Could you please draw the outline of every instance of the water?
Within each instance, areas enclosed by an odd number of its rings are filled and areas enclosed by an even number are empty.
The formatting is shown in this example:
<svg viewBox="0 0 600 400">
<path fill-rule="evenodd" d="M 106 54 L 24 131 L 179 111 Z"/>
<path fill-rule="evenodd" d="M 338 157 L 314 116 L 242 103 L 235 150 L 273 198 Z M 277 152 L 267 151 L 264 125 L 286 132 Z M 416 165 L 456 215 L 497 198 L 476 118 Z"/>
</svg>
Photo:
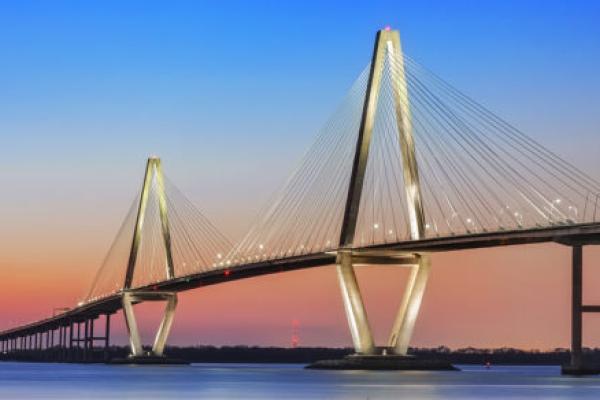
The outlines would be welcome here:
<svg viewBox="0 0 600 400">
<path fill-rule="evenodd" d="M 561 376 L 559 366 L 498 366 L 489 370 L 475 366 L 461 366 L 463 372 L 406 372 L 326 371 L 304 370 L 302 365 L 254 364 L 197 364 L 190 366 L 124 366 L 16 363 L 0 363 L 0 399 L 233 399 L 483 399 L 598 399 L 600 395 L 600 377 L 573 378 Z"/>
</svg>

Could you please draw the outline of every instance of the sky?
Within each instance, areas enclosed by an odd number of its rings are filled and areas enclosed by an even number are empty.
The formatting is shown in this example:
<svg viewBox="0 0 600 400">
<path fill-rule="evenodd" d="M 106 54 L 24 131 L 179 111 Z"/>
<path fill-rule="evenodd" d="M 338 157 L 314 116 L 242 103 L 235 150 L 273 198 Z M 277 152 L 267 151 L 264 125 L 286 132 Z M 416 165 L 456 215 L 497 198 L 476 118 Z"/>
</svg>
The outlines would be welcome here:
<svg viewBox="0 0 600 400">
<path fill-rule="evenodd" d="M 141 183 L 145 160 L 150 155 L 160 155 L 167 175 L 230 238 L 239 240 L 269 196 L 281 186 L 316 134 L 370 58 L 375 32 L 387 25 L 400 30 L 405 52 L 580 168 L 600 179 L 600 115 L 597 111 L 600 104 L 600 4 L 587 1 L 504 1 L 334 1 L 268 2 L 38 1 L 0 2 L 0 236 L 0 329 L 50 315 L 55 307 L 71 306 L 81 299 Z M 545 348 L 569 346 L 569 250 L 558 245 L 537 245 L 441 254 L 433 257 L 433 270 L 413 340 L 413 345 Z M 351 344 L 333 267 L 266 276 L 182 293 L 171 344 L 230 344 L 289 345 L 293 320 L 299 320 L 302 345 L 346 346 Z M 377 339 L 384 342 L 401 295 L 406 272 L 398 267 L 361 268 L 358 272 Z M 586 302 L 600 302 L 596 288 L 600 275 L 593 268 L 600 260 L 600 249 L 586 248 Z M 585 344 L 600 345 L 600 320 L 585 316 Z M 142 326 L 148 336 L 159 316 L 153 306 L 143 306 Z M 123 325 L 118 322 L 118 337 L 123 341 Z"/>
</svg>

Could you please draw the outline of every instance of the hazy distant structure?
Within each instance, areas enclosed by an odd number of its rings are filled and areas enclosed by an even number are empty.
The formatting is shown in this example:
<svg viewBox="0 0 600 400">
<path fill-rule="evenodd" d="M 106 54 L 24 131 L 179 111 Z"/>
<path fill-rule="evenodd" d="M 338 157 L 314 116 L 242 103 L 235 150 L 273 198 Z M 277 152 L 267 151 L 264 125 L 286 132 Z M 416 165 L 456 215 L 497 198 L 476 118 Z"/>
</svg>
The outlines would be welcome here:
<svg viewBox="0 0 600 400">
<path fill-rule="evenodd" d="M 291 348 L 296 348 L 299 346 L 300 342 L 300 336 L 299 334 L 300 324 L 299 320 L 295 319 L 293 320 L 292 321 L 292 331 L 290 344 Z"/>
</svg>

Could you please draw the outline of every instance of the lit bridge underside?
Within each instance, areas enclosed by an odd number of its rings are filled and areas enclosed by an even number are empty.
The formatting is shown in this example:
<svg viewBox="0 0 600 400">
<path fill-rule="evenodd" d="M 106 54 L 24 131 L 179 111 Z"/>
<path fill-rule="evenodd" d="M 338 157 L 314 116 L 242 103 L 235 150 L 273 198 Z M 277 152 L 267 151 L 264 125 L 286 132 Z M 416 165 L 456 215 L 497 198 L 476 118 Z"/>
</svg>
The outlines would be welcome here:
<svg viewBox="0 0 600 400">
<path fill-rule="evenodd" d="M 233 245 L 163 175 L 160 158 L 149 158 L 141 191 L 133 203 L 87 294 L 76 307 L 50 318 L 0 332 L 0 351 L 5 354 L 34 354 L 44 349 L 47 359 L 63 361 L 92 361 L 94 347 L 102 341 L 106 358 L 110 340 L 110 316 L 123 309 L 130 339 L 132 358 L 147 357 L 142 346 L 133 306 L 144 301 L 161 301 L 167 304 L 150 355 L 162 357 L 177 304 L 177 293 L 205 286 L 281 272 L 335 265 L 352 340 L 357 354 L 374 356 L 381 351 L 374 342 L 354 268 L 363 265 L 397 265 L 411 269 L 385 352 L 405 357 L 431 268 L 430 253 L 503 246 L 553 242 L 572 247 L 572 357 L 570 367 L 573 372 L 586 371 L 582 356 L 582 313 L 600 311 L 598 306 L 582 304 L 582 246 L 600 244 L 600 183 L 490 112 L 402 53 L 398 31 L 378 31 L 372 58 L 281 191 L 259 215 L 248 234 Z M 104 316 L 102 337 L 93 324 Z"/>
</svg>

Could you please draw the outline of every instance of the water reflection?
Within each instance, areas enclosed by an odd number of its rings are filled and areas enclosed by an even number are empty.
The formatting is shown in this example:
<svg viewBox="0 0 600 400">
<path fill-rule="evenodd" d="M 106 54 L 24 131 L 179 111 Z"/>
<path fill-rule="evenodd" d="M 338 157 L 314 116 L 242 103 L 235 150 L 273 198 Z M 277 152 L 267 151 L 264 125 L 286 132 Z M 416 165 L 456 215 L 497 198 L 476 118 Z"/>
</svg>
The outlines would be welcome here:
<svg viewBox="0 0 600 400">
<path fill-rule="evenodd" d="M 560 368 L 551 366 L 535 366 L 493 367 L 489 370 L 482 367 L 462 366 L 462 372 L 385 372 L 304 370 L 301 365 L 216 364 L 197 364 L 190 366 L 119 366 L 51 364 L 0 363 L 0 399 L 25 398 L 48 399 L 173 399 L 340 399 L 512 399 L 597 399 L 600 388 L 600 377 L 575 378 L 560 376 Z"/>
</svg>

